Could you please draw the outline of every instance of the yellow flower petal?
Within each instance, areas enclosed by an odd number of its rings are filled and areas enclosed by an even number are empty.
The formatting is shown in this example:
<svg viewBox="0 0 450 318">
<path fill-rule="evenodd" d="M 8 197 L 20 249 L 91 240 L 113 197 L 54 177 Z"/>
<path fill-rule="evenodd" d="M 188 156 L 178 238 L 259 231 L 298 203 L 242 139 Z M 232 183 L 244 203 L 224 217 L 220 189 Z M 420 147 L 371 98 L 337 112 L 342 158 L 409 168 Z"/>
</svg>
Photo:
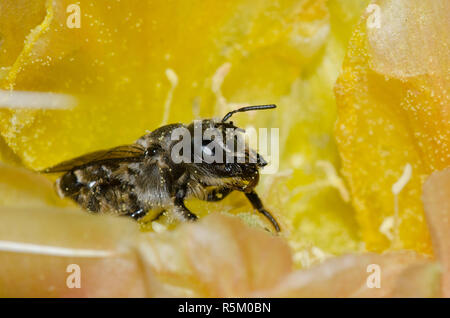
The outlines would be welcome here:
<svg viewBox="0 0 450 318">
<path fill-rule="evenodd" d="M 427 175 L 436 169 L 442 169 L 450 164 L 449 96 L 445 88 L 449 86 L 448 33 L 449 20 L 447 16 L 449 9 L 448 1 L 423 2 L 419 1 L 383 1 L 375 2 L 359 24 L 352 37 L 342 71 L 335 87 L 339 114 L 336 130 L 338 144 L 343 162 L 343 172 L 349 182 L 358 220 L 366 246 L 369 250 L 380 251 L 390 248 L 398 249 L 403 248 L 416 250 L 425 253 L 431 253 L 431 243 L 420 198 L 422 185 Z"/>
</svg>

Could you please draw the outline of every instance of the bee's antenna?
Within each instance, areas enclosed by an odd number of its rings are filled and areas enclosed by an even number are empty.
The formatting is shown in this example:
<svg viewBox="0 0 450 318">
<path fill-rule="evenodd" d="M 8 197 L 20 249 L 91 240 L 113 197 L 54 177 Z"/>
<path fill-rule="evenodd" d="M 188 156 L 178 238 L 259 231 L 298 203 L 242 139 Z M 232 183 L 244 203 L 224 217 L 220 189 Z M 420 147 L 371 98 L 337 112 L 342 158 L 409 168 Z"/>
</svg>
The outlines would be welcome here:
<svg viewBox="0 0 450 318">
<path fill-rule="evenodd" d="M 274 104 L 270 104 L 266 105 L 260 105 L 248 106 L 237 109 L 232 111 L 228 113 L 223 117 L 222 122 L 224 122 L 228 120 L 233 114 L 240 112 L 245 112 L 254 110 L 258 110 L 271 109 L 278 107 Z"/>
</svg>

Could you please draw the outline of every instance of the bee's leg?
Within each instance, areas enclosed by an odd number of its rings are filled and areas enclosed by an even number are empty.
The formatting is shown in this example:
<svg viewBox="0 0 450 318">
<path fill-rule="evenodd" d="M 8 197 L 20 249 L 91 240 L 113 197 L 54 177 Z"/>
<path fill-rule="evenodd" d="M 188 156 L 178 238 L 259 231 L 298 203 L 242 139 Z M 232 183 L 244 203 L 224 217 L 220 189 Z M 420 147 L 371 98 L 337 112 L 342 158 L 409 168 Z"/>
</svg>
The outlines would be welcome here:
<svg viewBox="0 0 450 318">
<path fill-rule="evenodd" d="M 223 199 L 234 190 L 230 188 L 214 188 L 207 193 L 206 201 L 214 202 L 219 201 Z"/>
<path fill-rule="evenodd" d="M 156 221 L 162 216 L 163 216 L 166 211 L 166 210 L 163 209 L 163 210 L 154 217 L 151 221 L 151 222 Z"/>
<path fill-rule="evenodd" d="M 174 203 L 175 205 L 179 210 L 182 214 L 185 219 L 189 220 L 194 221 L 198 219 L 198 217 L 194 214 L 186 207 L 184 203 L 184 199 L 186 194 L 186 189 L 184 188 L 180 188 L 176 193 Z"/>
<path fill-rule="evenodd" d="M 272 224 L 277 232 L 280 232 L 280 227 L 278 223 L 275 219 L 264 207 L 260 199 L 254 190 L 253 192 L 245 193 L 245 194 L 248 199 L 251 203 L 253 207 L 266 217 Z"/>
<path fill-rule="evenodd" d="M 136 220 L 138 220 L 148 214 L 148 210 L 140 209 L 132 213 L 125 215 L 131 217 Z M 167 210 L 163 210 L 157 214 L 150 222 L 152 222 L 158 220 L 166 211 Z"/>
</svg>

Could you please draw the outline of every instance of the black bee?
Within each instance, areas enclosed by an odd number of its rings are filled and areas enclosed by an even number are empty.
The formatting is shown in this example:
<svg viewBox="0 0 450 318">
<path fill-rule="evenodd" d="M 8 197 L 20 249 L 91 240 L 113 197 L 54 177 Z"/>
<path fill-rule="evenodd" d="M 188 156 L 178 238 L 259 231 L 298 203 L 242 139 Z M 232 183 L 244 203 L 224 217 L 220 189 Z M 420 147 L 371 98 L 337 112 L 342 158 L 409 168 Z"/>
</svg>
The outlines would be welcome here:
<svg viewBox="0 0 450 318">
<path fill-rule="evenodd" d="M 278 233 L 281 228 L 272 215 L 266 210 L 254 189 L 259 182 L 259 169 L 267 164 L 261 156 L 245 144 L 244 148 L 238 149 L 238 138 L 243 131 L 229 120 L 233 113 L 275 108 L 275 105 L 259 105 L 240 108 L 225 115 L 222 120 L 207 119 L 194 122 L 187 126 L 180 123 L 165 125 L 143 136 L 133 144 L 120 146 L 111 149 L 98 151 L 84 155 L 43 170 L 44 173 L 64 173 L 56 182 L 57 193 L 62 197 L 69 197 L 85 209 L 94 213 L 110 213 L 129 216 L 135 219 L 143 217 L 150 210 L 161 210 L 156 218 L 167 210 L 172 211 L 177 218 L 183 220 L 196 220 L 197 216 L 185 206 L 184 200 L 192 196 L 207 201 L 220 201 L 234 190 L 243 192 L 256 210 L 263 214 L 272 224 Z M 187 151 L 183 148 L 178 158 L 174 158 L 174 146 L 181 141 L 173 139 L 173 134 L 176 129 L 189 132 L 189 141 L 195 151 Z M 223 150 L 223 154 L 217 154 L 216 161 L 206 160 L 203 155 L 215 155 L 216 149 Z M 208 129 L 213 132 L 213 138 L 196 137 L 195 133 L 199 131 L 203 137 Z M 225 139 L 235 141 L 231 146 L 223 144 Z"/>
</svg>

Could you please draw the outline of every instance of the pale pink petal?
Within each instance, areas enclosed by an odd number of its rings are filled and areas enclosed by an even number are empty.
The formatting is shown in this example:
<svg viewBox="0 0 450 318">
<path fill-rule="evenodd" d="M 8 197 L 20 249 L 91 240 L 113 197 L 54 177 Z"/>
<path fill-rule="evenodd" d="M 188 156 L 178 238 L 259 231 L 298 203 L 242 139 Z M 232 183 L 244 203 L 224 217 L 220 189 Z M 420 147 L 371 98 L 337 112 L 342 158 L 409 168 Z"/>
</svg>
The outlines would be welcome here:
<svg viewBox="0 0 450 318">
<path fill-rule="evenodd" d="M 114 217 L 89 215 L 85 212 L 77 209 L 71 210 L 36 206 L 31 208 L 21 207 L 0 207 L 0 297 L 141 297 L 146 296 L 142 270 L 139 259 L 132 246 L 140 233 L 136 224 L 130 220 Z M 75 279 L 70 279 L 75 272 L 70 264 L 75 264 L 79 266 L 81 288 L 68 288 L 75 286 L 67 283 L 67 279 L 73 283 Z"/>
<path fill-rule="evenodd" d="M 430 230 L 433 245 L 434 253 L 441 263 L 443 275 L 442 286 L 442 293 L 444 297 L 450 297 L 450 211 L 450 168 L 444 169 L 446 170 L 434 172 L 427 180 L 424 185 L 423 194 L 423 198 L 427 220 Z"/>
<path fill-rule="evenodd" d="M 148 269 L 149 285 L 159 287 L 152 289 L 153 296 L 193 296 L 216 297 L 243 297 L 256 290 L 270 288 L 292 270 L 291 254 L 288 246 L 283 239 L 262 230 L 250 228 L 238 219 L 220 214 L 211 214 L 195 224 L 187 224 L 172 232 L 149 236 L 145 243 L 141 245 L 142 256 Z"/>
<path fill-rule="evenodd" d="M 385 254 L 354 254 L 330 259 L 307 270 L 297 271 L 289 275 L 277 286 L 270 290 L 260 291 L 253 295 L 257 297 L 265 296 L 272 297 L 376 297 L 437 296 L 438 288 L 434 287 L 439 283 L 439 271 L 435 264 L 413 253 L 402 252 Z M 399 284 L 409 278 L 412 274 L 421 274 L 407 292 L 406 294 L 402 288 L 398 288 Z M 379 272 L 379 285 L 373 280 Z M 422 290 L 413 286 L 427 286 L 427 290 Z M 415 272 L 410 270 L 418 268 Z"/>
<path fill-rule="evenodd" d="M 450 42 L 450 2 L 446 0 L 434 0 L 430 1 L 416 0 L 385 0 L 374 2 L 368 9 L 370 13 L 367 22 L 369 49 L 372 66 L 379 73 L 394 77 L 403 79 L 414 76 L 427 74 L 440 76 L 448 73 L 448 69 L 444 68 L 450 64 L 450 57 L 448 53 Z"/>
</svg>

